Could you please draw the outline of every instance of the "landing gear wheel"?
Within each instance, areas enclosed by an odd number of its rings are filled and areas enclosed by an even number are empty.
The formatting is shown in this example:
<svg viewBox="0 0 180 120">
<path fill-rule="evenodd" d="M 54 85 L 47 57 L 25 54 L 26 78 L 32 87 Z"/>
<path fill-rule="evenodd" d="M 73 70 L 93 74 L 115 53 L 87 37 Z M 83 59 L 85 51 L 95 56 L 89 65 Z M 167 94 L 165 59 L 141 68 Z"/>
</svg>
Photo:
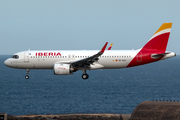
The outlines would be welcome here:
<svg viewBox="0 0 180 120">
<path fill-rule="evenodd" d="M 25 79 L 29 79 L 29 69 L 26 69 L 27 73 L 27 76 L 26 74 Z"/>
<path fill-rule="evenodd" d="M 89 75 L 87 74 L 83 74 L 82 76 L 82 80 L 83 78 L 84 80 L 89 78 Z"/>
<path fill-rule="evenodd" d="M 25 79 L 29 79 L 29 76 L 27 75 L 26 74 Z"/>
</svg>

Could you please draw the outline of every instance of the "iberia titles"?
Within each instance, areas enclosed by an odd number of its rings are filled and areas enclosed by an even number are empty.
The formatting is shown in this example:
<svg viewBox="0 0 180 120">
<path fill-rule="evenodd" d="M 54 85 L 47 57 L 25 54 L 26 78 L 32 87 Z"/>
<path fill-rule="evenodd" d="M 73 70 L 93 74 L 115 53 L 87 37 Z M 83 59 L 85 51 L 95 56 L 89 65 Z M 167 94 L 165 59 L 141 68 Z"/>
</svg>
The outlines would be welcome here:
<svg viewBox="0 0 180 120">
<path fill-rule="evenodd" d="M 40 52 L 36 53 L 36 56 L 61 56 L 61 53 L 59 52 Z"/>
</svg>

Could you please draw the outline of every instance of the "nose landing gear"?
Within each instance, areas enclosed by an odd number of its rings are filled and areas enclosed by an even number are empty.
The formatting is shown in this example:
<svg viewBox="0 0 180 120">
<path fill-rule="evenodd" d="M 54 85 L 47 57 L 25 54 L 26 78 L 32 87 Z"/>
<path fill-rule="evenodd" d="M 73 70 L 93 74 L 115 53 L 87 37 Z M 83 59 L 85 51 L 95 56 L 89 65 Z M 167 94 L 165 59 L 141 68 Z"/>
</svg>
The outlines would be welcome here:
<svg viewBox="0 0 180 120">
<path fill-rule="evenodd" d="M 29 69 L 27 69 L 27 76 L 26 74 L 25 79 L 29 79 Z"/>
</svg>

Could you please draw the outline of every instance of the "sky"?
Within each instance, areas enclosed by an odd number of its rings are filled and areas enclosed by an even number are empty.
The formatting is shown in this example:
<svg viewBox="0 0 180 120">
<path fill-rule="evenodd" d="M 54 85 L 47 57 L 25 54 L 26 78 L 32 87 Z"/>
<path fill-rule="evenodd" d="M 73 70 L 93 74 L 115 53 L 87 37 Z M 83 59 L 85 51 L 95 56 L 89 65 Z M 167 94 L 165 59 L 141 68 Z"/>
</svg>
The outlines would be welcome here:
<svg viewBox="0 0 180 120">
<path fill-rule="evenodd" d="M 161 25 L 166 22 L 171 22 L 173 23 L 167 49 L 167 51 L 171 51 L 180 55 L 180 47 L 179 49 L 180 41 L 180 1 L 178 0 L 0 0 L 0 55 L 10 55 L 21 51 L 32 50 L 100 50 L 106 42 L 109 42 L 108 46 L 113 42 L 112 50 L 125 50 L 138 49 L 143 47 Z"/>
</svg>

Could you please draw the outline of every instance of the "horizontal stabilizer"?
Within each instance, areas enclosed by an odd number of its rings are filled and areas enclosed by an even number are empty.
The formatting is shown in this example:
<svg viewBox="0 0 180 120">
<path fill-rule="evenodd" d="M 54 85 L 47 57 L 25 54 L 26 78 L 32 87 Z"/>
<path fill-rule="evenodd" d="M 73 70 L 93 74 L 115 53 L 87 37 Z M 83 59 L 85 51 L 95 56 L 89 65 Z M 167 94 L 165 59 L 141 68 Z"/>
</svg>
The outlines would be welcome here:
<svg viewBox="0 0 180 120">
<path fill-rule="evenodd" d="M 158 58 L 166 56 L 166 55 L 172 53 L 170 52 L 165 52 L 167 53 L 157 54 L 153 54 L 152 53 L 151 58 L 158 59 Z"/>
</svg>

